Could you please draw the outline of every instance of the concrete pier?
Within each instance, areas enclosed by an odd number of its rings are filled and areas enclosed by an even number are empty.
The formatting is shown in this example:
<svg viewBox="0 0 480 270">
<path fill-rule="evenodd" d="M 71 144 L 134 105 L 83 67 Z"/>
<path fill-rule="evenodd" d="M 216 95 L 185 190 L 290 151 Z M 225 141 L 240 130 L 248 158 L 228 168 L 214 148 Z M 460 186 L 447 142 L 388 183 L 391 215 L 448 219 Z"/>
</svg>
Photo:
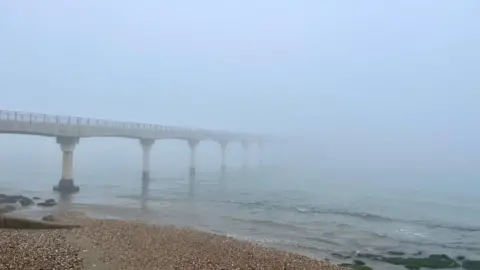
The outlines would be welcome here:
<svg viewBox="0 0 480 270">
<path fill-rule="evenodd" d="M 195 168 L 196 158 L 196 148 L 199 142 L 198 140 L 189 140 L 188 142 L 190 147 L 191 153 L 190 158 L 189 175 L 191 176 L 195 176 L 196 172 L 196 166 Z"/>
<path fill-rule="evenodd" d="M 249 142 L 247 141 L 242 141 L 241 143 L 243 150 L 243 169 L 246 169 L 248 166 L 248 154 Z"/>
<path fill-rule="evenodd" d="M 73 176 L 73 154 L 75 147 L 75 145 L 79 142 L 79 138 L 73 137 L 57 137 L 57 143 L 60 144 L 62 152 L 62 173 L 61 178 L 57 186 L 53 187 L 54 191 L 57 191 L 63 193 L 73 193 L 79 191 L 79 187 L 74 185 Z"/>
<path fill-rule="evenodd" d="M 224 177 L 226 173 L 226 149 L 228 145 L 228 141 L 220 141 L 221 151 L 221 173 L 222 177 Z"/>
<path fill-rule="evenodd" d="M 263 160 L 264 156 L 263 158 L 264 150 L 264 144 L 263 142 L 259 140 L 257 143 L 258 143 L 259 159 L 259 164 L 261 168 L 263 165 Z"/>
<path fill-rule="evenodd" d="M 149 180 L 150 178 L 150 155 L 151 149 L 155 141 L 156 140 L 150 139 L 140 139 L 140 143 L 142 147 L 143 153 L 143 163 L 142 176 L 142 180 Z"/>
<path fill-rule="evenodd" d="M 189 176 L 189 197 L 193 197 L 195 193 L 195 182 L 196 168 L 195 163 L 196 165 L 196 148 L 199 142 L 198 140 L 190 140 L 188 141 L 191 151 L 190 157 Z"/>
<path fill-rule="evenodd" d="M 189 163 L 190 186 L 193 190 L 196 171 L 196 147 L 200 141 L 215 141 L 220 142 L 222 149 L 221 171 L 224 175 L 226 171 L 226 147 L 229 142 L 241 142 L 244 150 L 243 167 L 247 167 L 248 157 L 248 144 L 269 139 L 272 137 L 260 134 L 205 129 L 156 124 L 141 123 L 69 116 L 53 115 L 3 110 L 0 109 L 0 133 L 29 135 L 50 137 L 56 139 L 62 150 L 62 174 L 59 183 L 53 189 L 66 196 L 70 193 L 79 191 L 79 187 L 74 185 L 73 164 L 73 153 L 79 138 L 110 137 L 126 138 L 140 140 L 143 152 L 142 184 L 148 189 L 150 174 L 150 152 L 155 140 L 176 139 L 187 141 L 191 150 L 190 165 Z"/>
</svg>

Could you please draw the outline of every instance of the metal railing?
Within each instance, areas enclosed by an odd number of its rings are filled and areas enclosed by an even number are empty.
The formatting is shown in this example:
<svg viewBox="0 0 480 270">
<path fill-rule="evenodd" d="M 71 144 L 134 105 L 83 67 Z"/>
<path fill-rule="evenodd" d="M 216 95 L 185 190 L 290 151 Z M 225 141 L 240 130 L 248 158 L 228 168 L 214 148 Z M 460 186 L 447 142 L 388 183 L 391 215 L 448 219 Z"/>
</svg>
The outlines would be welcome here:
<svg viewBox="0 0 480 270">
<path fill-rule="evenodd" d="M 191 128 L 187 128 L 154 124 L 139 123 L 120 121 L 107 120 L 90 118 L 77 117 L 52 115 L 46 114 L 30 113 L 14 111 L 0 110 L 0 121 L 17 121 L 35 123 L 45 123 L 63 125 L 71 125 L 96 126 L 126 129 L 144 129 L 164 131 L 196 131 Z"/>
<path fill-rule="evenodd" d="M 140 123 L 121 121 L 107 120 L 91 118 L 64 116 L 35 113 L 22 112 L 5 110 L 0 110 L 0 121 L 17 121 L 33 123 L 45 123 L 61 125 L 82 126 L 91 126 L 106 127 L 124 129 L 145 129 L 158 131 L 177 132 L 199 132 L 207 136 L 211 135 L 216 136 L 220 135 L 229 137 L 234 136 L 246 137 L 247 138 L 253 136 L 253 134 L 240 133 L 216 130 L 212 130 L 199 128 L 183 127 L 154 124 Z"/>
</svg>

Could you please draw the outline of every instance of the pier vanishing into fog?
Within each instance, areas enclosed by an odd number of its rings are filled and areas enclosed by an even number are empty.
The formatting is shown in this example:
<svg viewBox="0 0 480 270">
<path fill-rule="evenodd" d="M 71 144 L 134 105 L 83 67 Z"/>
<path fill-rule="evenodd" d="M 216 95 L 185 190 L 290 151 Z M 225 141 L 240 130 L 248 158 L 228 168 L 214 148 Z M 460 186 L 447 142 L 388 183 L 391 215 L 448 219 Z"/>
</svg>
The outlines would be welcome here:
<svg viewBox="0 0 480 270">
<path fill-rule="evenodd" d="M 218 142 L 221 148 L 221 171 L 223 176 L 226 171 L 226 163 L 225 154 L 228 143 L 240 142 L 244 151 L 244 167 L 246 166 L 248 146 L 256 143 L 260 150 L 260 164 L 262 160 L 262 146 L 267 141 L 267 137 L 263 135 L 183 127 L 164 125 L 105 120 L 67 116 L 61 116 L 33 113 L 0 110 L 0 133 L 21 134 L 55 137 L 62 150 L 62 173 L 58 185 L 53 189 L 63 193 L 70 193 L 79 191 L 79 187 L 74 185 L 73 164 L 73 154 L 75 147 L 79 142 L 81 138 L 104 137 L 118 137 L 138 139 L 143 151 L 143 163 L 142 180 L 148 183 L 150 176 L 150 151 L 156 140 L 167 139 L 177 139 L 186 141 L 191 149 L 189 173 L 192 186 L 196 172 L 195 163 L 196 147 L 202 141 L 210 140 Z"/>
</svg>

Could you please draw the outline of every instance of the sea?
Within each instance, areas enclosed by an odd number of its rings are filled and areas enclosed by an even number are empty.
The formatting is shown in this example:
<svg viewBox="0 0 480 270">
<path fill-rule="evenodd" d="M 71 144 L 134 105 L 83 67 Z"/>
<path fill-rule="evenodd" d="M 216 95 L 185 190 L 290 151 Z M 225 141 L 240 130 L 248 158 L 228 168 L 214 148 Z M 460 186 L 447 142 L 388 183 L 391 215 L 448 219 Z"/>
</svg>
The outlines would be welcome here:
<svg viewBox="0 0 480 270">
<path fill-rule="evenodd" d="M 389 251 L 429 254 L 463 255 L 470 259 L 480 259 L 480 202 L 478 181 L 474 176 L 441 173 L 435 174 L 426 174 L 416 171 L 385 171 L 342 169 L 322 171 L 296 169 L 285 166 L 252 166 L 245 169 L 232 168 L 223 176 L 217 171 L 198 171 L 192 193 L 186 165 L 184 170 L 172 170 L 166 175 L 152 167 L 152 177 L 147 191 L 142 185 L 140 170 L 132 170 L 133 166 L 112 166 L 105 168 L 101 162 L 93 162 L 88 166 L 83 166 L 81 170 L 75 170 L 75 183 L 80 186 L 80 192 L 69 198 L 72 205 L 94 216 L 106 218 L 131 219 L 190 227 L 209 232 L 226 235 L 272 247 L 294 252 L 321 259 L 327 258 L 335 263 L 348 262 L 352 260 L 339 258 L 338 254 L 351 256 L 360 253 L 385 254 Z M 19 166 L 19 161 L 2 159 L 0 167 L 0 193 L 60 199 L 51 189 L 58 182 L 59 171 L 42 169 L 42 165 L 33 163 L 27 166 Z M 367 262 L 377 269 L 403 269 L 405 268 L 376 262 Z"/>
</svg>

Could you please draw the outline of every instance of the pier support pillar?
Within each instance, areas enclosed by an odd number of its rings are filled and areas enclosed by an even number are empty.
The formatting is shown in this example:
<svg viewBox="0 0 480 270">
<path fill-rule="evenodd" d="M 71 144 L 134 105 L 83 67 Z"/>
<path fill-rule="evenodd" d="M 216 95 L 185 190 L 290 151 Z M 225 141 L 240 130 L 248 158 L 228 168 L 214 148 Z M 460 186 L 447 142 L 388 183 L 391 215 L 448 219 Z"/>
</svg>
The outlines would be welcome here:
<svg viewBox="0 0 480 270">
<path fill-rule="evenodd" d="M 188 141 L 191 152 L 190 157 L 189 176 L 189 197 L 193 197 L 195 192 L 195 181 L 196 169 L 195 165 L 196 161 L 196 148 L 199 142 L 198 140 L 190 140 Z"/>
<path fill-rule="evenodd" d="M 62 175 L 60 180 L 58 186 L 54 186 L 53 190 L 63 193 L 74 193 L 79 191 L 79 187 L 74 185 L 73 176 L 73 154 L 75 146 L 79 141 L 79 138 L 73 137 L 57 137 L 56 142 L 61 145 L 62 155 Z"/>
<path fill-rule="evenodd" d="M 264 143 L 262 141 L 258 141 L 259 158 L 259 166 L 261 167 L 263 166 L 264 150 Z"/>
<path fill-rule="evenodd" d="M 155 141 L 156 140 L 150 139 L 140 139 L 140 143 L 142 147 L 143 153 L 143 163 L 142 176 L 142 180 L 144 183 L 150 179 L 150 155 L 151 149 Z"/>
<path fill-rule="evenodd" d="M 248 152 L 249 142 L 247 141 L 242 141 L 241 143 L 243 150 L 243 169 L 246 169 L 248 164 Z"/>
<path fill-rule="evenodd" d="M 190 176 L 194 176 L 196 173 L 195 162 L 196 164 L 196 148 L 199 142 L 198 140 L 190 140 L 188 141 L 190 148 L 191 152 L 190 159 L 189 174 Z"/>
<path fill-rule="evenodd" d="M 221 173 L 222 177 L 225 176 L 226 172 L 226 149 L 228 145 L 228 141 L 220 141 L 221 151 Z"/>
</svg>

